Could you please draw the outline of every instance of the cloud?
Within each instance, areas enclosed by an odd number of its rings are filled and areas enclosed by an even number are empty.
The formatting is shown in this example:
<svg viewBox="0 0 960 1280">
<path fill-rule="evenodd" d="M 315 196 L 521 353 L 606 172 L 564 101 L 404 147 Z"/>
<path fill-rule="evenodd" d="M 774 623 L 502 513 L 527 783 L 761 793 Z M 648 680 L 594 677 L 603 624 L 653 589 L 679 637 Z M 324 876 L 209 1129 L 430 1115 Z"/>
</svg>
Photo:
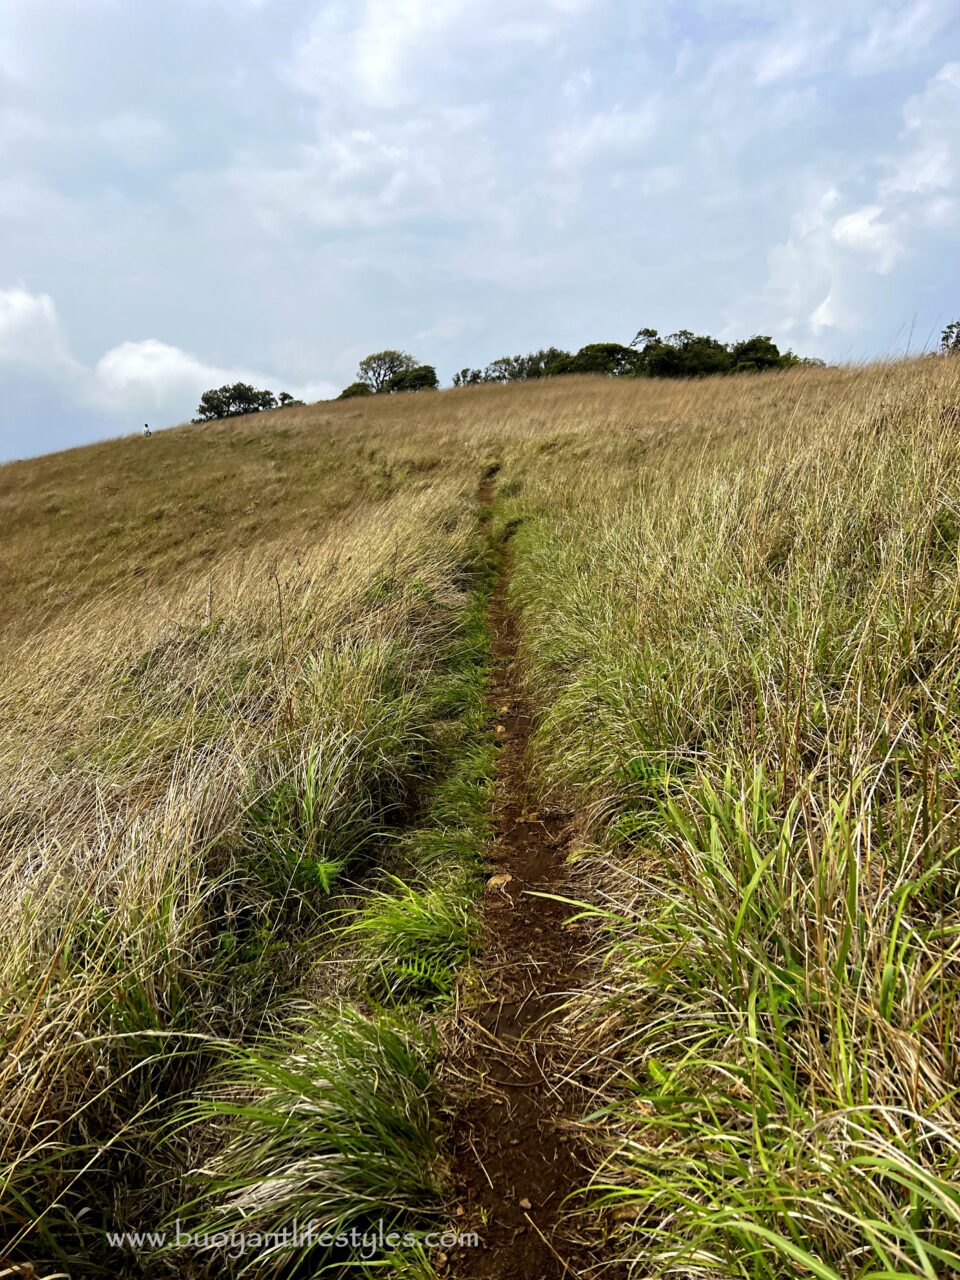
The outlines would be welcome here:
<svg viewBox="0 0 960 1280">
<path fill-rule="evenodd" d="M 789 236 L 784 243 L 773 248 L 768 255 L 768 274 L 765 289 L 760 296 L 748 296 L 742 300 L 733 320 L 734 327 L 741 327 L 750 314 L 777 333 L 819 336 L 827 329 L 843 323 L 844 311 L 834 285 L 836 250 L 832 233 L 841 196 L 835 188 L 827 188 L 808 209 L 796 213 L 791 220 Z"/>
<path fill-rule="evenodd" d="M 132 111 L 120 113 L 105 120 L 98 129 L 98 136 L 102 142 L 121 162 L 132 167 L 140 167 L 154 163 L 166 156 L 174 145 L 174 133 L 164 121 L 155 117 Z"/>
<path fill-rule="evenodd" d="M 893 228 L 881 220 L 885 211 L 881 205 L 871 205 L 844 215 L 837 220 L 832 229 L 832 236 L 836 243 L 868 255 L 872 260 L 872 268 L 881 274 L 887 274 L 904 252 Z"/>
<path fill-rule="evenodd" d="M 784 37 L 760 44 L 756 51 L 754 74 L 755 83 L 760 87 L 820 73 L 828 63 L 831 50 L 835 46 L 838 36 L 836 31 L 824 26 L 810 27 L 801 20 Z"/>
<path fill-rule="evenodd" d="M 921 93 L 908 100 L 904 109 L 905 126 L 901 136 L 904 144 L 902 153 L 889 164 L 890 176 L 883 181 L 880 188 L 884 195 L 921 195 L 953 189 L 960 185 L 960 62 L 951 62 L 942 67 Z"/>
<path fill-rule="evenodd" d="M 19 287 L 0 291 L 0 381 L 4 367 L 19 378 L 26 374 L 56 386 L 63 398 L 81 408 L 93 408 L 116 417 L 158 415 L 164 420 L 182 420 L 193 411 L 203 390 L 240 380 L 278 391 L 289 390 L 298 398 L 310 401 L 332 397 L 338 389 L 330 382 L 287 383 L 281 378 L 248 368 L 223 366 L 204 361 L 189 352 L 156 339 L 123 342 L 105 353 L 92 367 L 83 366 L 70 353 L 52 297 Z"/>
<path fill-rule="evenodd" d="M 843 323 L 843 314 L 838 305 L 833 289 L 824 298 L 809 315 L 808 324 L 810 331 L 816 338 L 826 331 L 840 327 Z"/>
<path fill-rule="evenodd" d="M 106 353 L 97 363 L 93 371 L 93 394 L 112 410 L 131 410 L 149 406 L 156 410 L 162 410 L 173 404 L 193 406 L 203 391 L 211 387 L 241 381 L 276 390 L 291 390 L 298 398 L 310 401 L 329 398 L 339 390 L 330 382 L 299 383 L 290 388 L 274 375 L 238 367 L 225 367 L 207 363 L 188 352 L 155 339 L 124 342 Z"/>
<path fill-rule="evenodd" d="M 374 108 L 394 109 L 425 96 L 428 86 L 412 73 L 415 65 L 432 49 L 454 21 L 468 10 L 467 0 L 368 0 L 361 4 L 331 4 L 323 6 L 294 53 L 289 73 L 293 84 L 307 94 L 332 101 L 346 93 Z"/>
<path fill-rule="evenodd" d="M 47 294 L 32 294 L 21 286 L 0 291 L 0 366 L 34 369 L 49 369 L 59 374 L 65 371 L 72 373 L 78 368 L 69 352 L 53 299 Z"/>
<path fill-rule="evenodd" d="M 731 21 L 734 37 L 716 42 L 710 60 L 710 75 L 721 84 L 730 80 L 762 88 L 797 79 L 831 77 L 835 89 L 851 76 L 877 76 L 909 67 L 929 57 L 945 34 L 944 29 L 955 21 L 955 0 L 843 0 L 805 0 L 802 5 L 785 6 L 775 0 L 699 0 L 698 8 L 716 21 L 721 14 Z M 710 49 L 710 40 L 700 42 Z"/>
<path fill-rule="evenodd" d="M 641 160 L 647 143 L 655 136 L 660 115 L 657 101 L 649 100 L 638 110 L 624 110 L 618 107 L 610 111 L 596 113 L 560 131 L 552 141 L 553 162 L 562 167 L 607 164 L 612 160 L 621 162 L 626 159 Z"/>
<path fill-rule="evenodd" d="M 324 102 L 334 112 L 344 100 L 377 110 L 390 111 L 420 103 L 461 98 L 511 46 L 539 48 L 561 37 L 567 26 L 591 8 L 600 7 L 598 0 L 361 0 L 357 3 L 324 4 L 295 48 L 287 74 L 296 88 Z"/>
<path fill-rule="evenodd" d="M 955 0 L 908 0 L 899 3 L 876 6 L 869 20 L 866 35 L 854 44 L 849 54 L 849 65 L 856 74 L 876 74 L 886 70 L 902 67 L 918 56 L 932 44 L 945 26 L 956 19 Z"/>
<path fill-rule="evenodd" d="M 411 131 L 386 137 L 367 130 L 352 130 L 340 135 L 330 135 L 317 144 L 298 147 L 285 164 L 267 156 L 249 155 L 218 174 L 198 177 L 181 186 L 196 203 L 229 202 L 234 211 L 247 210 L 264 231 L 282 238 L 297 224 L 334 231 L 381 227 L 405 221 L 428 209 L 434 211 L 443 194 L 436 156 L 418 145 Z"/>
<path fill-rule="evenodd" d="M 843 181 L 823 182 L 806 209 L 793 216 L 789 237 L 769 253 L 767 282 L 762 295 L 743 300 L 772 317 L 770 324 L 799 335 L 856 334 L 866 328 L 871 307 L 890 306 L 864 274 L 895 278 L 899 269 L 910 274 L 885 290 L 906 299 L 899 322 L 905 326 L 915 309 L 909 298 L 922 264 L 955 258 L 958 251 L 960 192 L 960 63 L 948 63 L 931 77 L 922 92 L 907 100 L 902 109 L 903 126 L 895 149 L 866 159 Z"/>
<path fill-rule="evenodd" d="M 882 211 L 875 206 L 838 213 L 845 198 L 835 187 L 829 187 L 792 217 L 787 240 L 771 249 L 767 257 L 767 277 L 762 293 L 744 296 L 733 309 L 732 323 L 736 329 L 752 322 L 801 346 L 833 335 L 853 338 L 864 328 L 860 303 L 865 294 L 862 273 L 865 266 L 879 277 L 892 269 L 902 252 L 889 228 L 878 222 Z"/>
</svg>

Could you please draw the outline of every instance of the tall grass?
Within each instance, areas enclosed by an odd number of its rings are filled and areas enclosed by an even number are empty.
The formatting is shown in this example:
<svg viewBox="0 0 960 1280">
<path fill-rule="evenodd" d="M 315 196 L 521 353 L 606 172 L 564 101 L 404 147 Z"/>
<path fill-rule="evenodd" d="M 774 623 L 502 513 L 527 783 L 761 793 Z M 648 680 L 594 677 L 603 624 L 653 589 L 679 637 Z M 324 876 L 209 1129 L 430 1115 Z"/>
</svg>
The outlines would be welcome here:
<svg viewBox="0 0 960 1280">
<path fill-rule="evenodd" d="M 237 1271 L 340 1274 L 345 1267 L 427 1277 L 434 1274 L 421 1243 L 426 1224 L 435 1224 L 450 1192 L 438 1143 L 440 1106 L 432 1076 L 435 1031 L 428 1014 L 450 998 L 457 971 L 477 947 L 480 932 L 471 905 L 483 882 L 484 851 L 492 835 L 491 806 L 495 751 L 486 702 L 489 641 L 485 612 L 492 567 L 479 546 L 458 626 L 432 668 L 426 689 L 437 756 L 434 782 L 423 786 L 415 822 L 384 835 L 377 862 L 348 890 L 346 908 L 329 912 L 323 945 L 331 961 L 346 950 L 350 956 L 342 971 L 342 990 L 360 1005 L 329 1001 L 284 1028 L 272 1043 L 232 1049 L 224 1068 L 208 1081 L 207 1095 L 177 1123 L 214 1121 L 225 1136 L 194 1175 L 200 1191 L 194 1203 L 175 1209 L 201 1235 L 252 1233 L 281 1237 L 281 1243 L 238 1259 Z M 401 1228 L 404 1242 L 387 1257 L 375 1258 L 344 1243 L 348 1229 L 365 1233 L 374 1228 L 385 1235 Z M 318 1238 L 285 1241 L 281 1233 L 293 1223 L 309 1224 Z"/>
<path fill-rule="evenodd" d="M 478 940 L 469 904 L 481 881 L 494 775 L 485 692 L 487 654 L 475 509 L 477 479 L 496 458 L 505 519 L 517 518 L 513 588 L 522 619 L 523 670 L 541 717 L 535 757 L 542 786 L 581 812 L 601 975 L 571 1008 L 578 1071 L 603 1137 L 588 1198 L 614 1214 L 617 1252 L 639 1273 L 723 1277 L 941 1275 L 959 1267 L 956 1074 L 960 449 L 943 409 L 960 401 L 955 363 L 925 362 L 676 384 L 581 378 L 304 408 L 214 428 L 188 428 L 0 468 L 5 654 L 0 672 L 0 1238 L 11 1261 L 87 1276 L 148 1265 L 108 1251 L 103 1230 L 147 1229 L 183 1210 L 197 1223 L 271 1221 L 308 1210 L 331 1224 L 440 1212 L 445 1191 L 429 1077 L 431 1019 Z M 268 1275 L 321 1264 L 318 1257 L 248 1257 Z M 418 1250 L 388 1265 L 429 1274 Z"/>
<path fill-rule="evenodd" d="M 294 1051 L 287 1036 L 278 1045 L 239 1050 L 230 1066 L 232 1098 L 220 1084 L 220 1097 L 198 1103 L 193 1118 L 209 1119 L 222 1128 L 222 1139 L 202 1174 L 202 1195 L 198 1202 L 178 1209 L 178 1217 L 202 1236 L 259 1234 L 273 1242 L 240 1256 L 239 1273 L 311 1264 L 351 1261 L 349 1248 L 283 1237 L 294 1222 L 334 1238 L 375 1226 L 386 1234 L 407 1223 L 416 1211 L 436 1212 L 444 1193 L 436 1140 L 437 1120 L 430 1101 L 433 1089 L 428 1050 L 416 1032 L 382 1015 L 367 1016 L 349 1008 L 318 1011 L 298 1032 Z"/>
<path fill-rule="evenodd" d="M 524 614 L 526 671 L 544 711 L 537 752 L 544 782 L 585 809 L 597 850 L 592 859 L 601 905 L 591 910 L 606 963 L 595 1016 L 616 1014 L 618 1030 L 579 1070 L 594 1083 L 608 1146 L 592 1190 L 596 1201 L 617 1208 L 622 1254 L 642 1274 L 760 1277 L 802 1274 L 845 1277 L 942 1275 L 960 1268 L 960 1119 L 954 1039 L 960 979 L 960 772 L 960 629 L 960 444 L 939 411 L 960 397 L 955 368 L 947 361 L 876 372 L 859 402 L 798 403 L 787 434 L 772 411 L 735 443 L 724 431 L 698 451 L 668 447 L 634 478 L 539 476 L 519 499 L 540 515 L 519 536 L 516 596 Z"/>
<path fill-rule="evenodd" d="M 448 674 L 436 684 L 436 712 L 450 718 L 444 740 L 445 772 L 427 795 L 421 822 L 401 835 L 394 855 L 395 868 L 369 884 L 360 905 L 343 920 L 342 941 L 355 945 L 363 988 L 373 999 L 394 1004 L 411 1002 L 431 1006 L 450 998 L 459 968 L 478 948 L 481 934 L 471 906 L 482 886 L 486 850 L 493 838 L 492 808 L 496 749 L 487 705 L 490 647 L 486 610 L 495 570 L 489 551 L 479 556 L 477 581 L 464 615 L 461 637 Z"/>
<path fill-rule="evenodd" d="M 439 764 L 433 681 L 455 650 L 465 599 L 461 584 L 475 538 L 470 507 L 457 485 L 444 485 L 358 516 L 307 551 L 273 548 L 215 572 L 219 611 L 202 583 L 147 606 L 110 601 L 29 641 L 3 672 L 2 696 L 9 732 L 2 745 L 5 858 L 1 882 L 5 1043 L 0 1191 L 2 1233 L 12 1256 L 110 1268 L 101 1233 L 155 1222 L 178 1196 L 177 1181 L 190 1157 L 158 1139 L 179 1098 L 198 1086 L 220 1061 L 223 1044 L 245 1044 L 284 1018 L 283 1004 L 315 963 L 318 923 L 336 877 L 375 853 L 378 842 L 409 815 Z"/>
</svg>

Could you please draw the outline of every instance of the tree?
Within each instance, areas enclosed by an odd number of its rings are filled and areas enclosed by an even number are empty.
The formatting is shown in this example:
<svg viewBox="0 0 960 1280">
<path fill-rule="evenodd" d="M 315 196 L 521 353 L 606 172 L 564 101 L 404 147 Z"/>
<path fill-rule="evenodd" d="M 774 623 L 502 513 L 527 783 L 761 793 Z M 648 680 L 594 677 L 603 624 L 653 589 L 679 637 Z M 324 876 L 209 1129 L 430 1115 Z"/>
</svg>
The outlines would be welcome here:
<svg viewBox="0 0 960 1280">
<path fill-rule="evenodd" d="M 280 392 L 278 399 L 278 408 L 303 406 L 304 401 L 296 399 L 287 392 Z"/>
<path fill-rule="evenodd" d="M 728 345 L 708 335 L 699 335 L 684 328 L 662 339 L 654 328 L 646 328 L 639 331 L 631 344 L 639 356 L 639 373 L 653 377 L 698 377 L 736 372 L 759 372 L 763 370 L 785 368 L 814 362 L 802 359 L 792 352 L 782 353 L 768 335 L 758 335 Z"/>
<path fill-rule="evenodd" d="M 484 372 L 483 381 L 488 382 L 496 382 L 503 383 L 522 379 L 522 372 L 521 372 L 523 357 L 513 356 L 504 356 L 490 362 Z"/>
<path fill-rule="evenodd" d="M 668 341 L 658 339 L 649 343 L 642 352 L 641 372 L 651 377 L 680 377 L 689 376 L 688 362 L 683 351 Z"/>
<path fill-rule="evenodd" d="M 523 355 L 503 356 L 491 362 L 482 370 L 466 367 L 453 376 L 453 386 L 474 385 L 480 383 L 501 383 L 531 380 L 552 376 L 556 373 L 567 371 L 566 364 L 573 358 L 566 352 L 553 346 Z"/>
<path fill-rule="evenodd" d="M 658 341 L 658 330 L 651 328 L 641 328 L 631 343 L 630 346 L 642 352 L 648 346 L 652 343 Z"/>
<path fill-rule="evenodd" d="M 438 389 L 439 384 L 436 370 L 433 366 L 421 365 L 395 373 L 382 388 L 383 392 L 391 393 Z"/>
<path fill-rule="evenodd" d="M 587 345 L 580 349 L 564 370 L 573 373 L 594 373 L 614 376 L 635 375 L 640 371 L 641 359 L 639 353 L 631 348 L 615 343 L 598 343 Z"/>
<path fill-rule="evenodd" d="M 730 372 L 733 366 L 731 355 L 727 346 L 709 335 L 698 335 L 688 330 L 684 329 L 667 337 L 664 341 L 666 345 L 674 348 L 680 353 L 682 373 L 678 376 L 701 377 L 713 374 Z M 657 364 L 657 347 L 655 343 L 648 349 L 651 359 Z"/>
<path fill-rule="evenodd" d="M 273 393 L 268 390 L 258 390 L 249 384 L 239 382 L 206 391 L 201 397 L 197 416 L 193 421 L 198 423 L 254 413 L 275 409 L 278 403 Z"/>
<path fill-rule="evenodd" d="M 941 336 L 941 350 L 944 355 L 960 355 L 960 320 L 949 323 L 944 329 Z"/>
<path fill-rule="evenodd" d="M 398 374 L 410 371 L 417 367 L 417 361 L 407 353 L 394 350 L 385 350 L 370 355 L 361 360 L 358 369 L 358 381 L 367 384 L 373 392 L 378 393 L 385 390 L 389 381 Z"/>
<path fill-rule="evenodd" d="M 776 345 L 769 336 L 756 335 L 748 339 L 732 344 L 730 354 L 734 373 L 746 369 L 753 371 L 782 367 L 784 359 Z"/>
<path fill-rule="evenodd" d="M 515 358 L 516 377 L 520 380 L 531 380 L 551 376 L 562 369 L 571 358 L 570 353 L 555 347 L 549 347 Z"/>
<path fill-rule="evenodd" d="M 357 381 L 346 387 L 340 394 L 338 398 L 342 400 L 352 398 L 370 396 L 374 394 L 372 387 L 366 382 Z"/>
</svg>

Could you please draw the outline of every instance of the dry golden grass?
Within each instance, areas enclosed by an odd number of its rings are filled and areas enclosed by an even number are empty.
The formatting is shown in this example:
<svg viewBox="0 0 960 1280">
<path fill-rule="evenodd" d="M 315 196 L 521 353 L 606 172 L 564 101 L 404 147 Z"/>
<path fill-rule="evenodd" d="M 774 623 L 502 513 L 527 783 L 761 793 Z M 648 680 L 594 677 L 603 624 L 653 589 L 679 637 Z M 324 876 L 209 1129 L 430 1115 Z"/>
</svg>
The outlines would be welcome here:
<svg viewBox="0 0 960 1280">
<path fill-rule="evenodd" d="M 7 604 L 3 626 L 15 628 L 25 614 L 34 626 L 45 615 L 73 609 L 109 587 L 148 596 L 155 587 L 203 573 L 218 556 L 249 551 L 280 538 L 309 544 L 333 517 L 394 493 L 413 468 L 433 469 L 438 458 L 388 459 L 378 439 L 351 438 L 348 431 L 331 429 L 323 417 L 305 419 L 301 410 L 273 413 L 269 419 L 241 420 L 214 427 L 191 426 L 156 433 L 149 441 L 135 436 L 0 468 L 0 515 L 5 529 L 0 558 L 0 589 Z"/>
<path fill-rule="evenodd" d="M 471 388 L 444 393 L 314 405 L 216 424 L 180 426 L 145 439 L 133 436 L 0 467 L 0 597 L 5 601 L 0 630 L 36 629 L 49 616 L 74 610 L 108 588 L 148 597 L 155 587 L 204 574 L 212 560 L 225 553 L 238 554 L 279 538 L 309 542 L 333 517 L 439 474 L 469 479 L 478 454 L 544 453 L 581 444 L 596 464 L 624 449 L 624 461 L 643 452 L 629 447 L 638 436 L 660 438 L 681 430 L 691 450 L 723 430 L 732 442 L 765 420 L 777 434 L 798 410 L 814 417 L 826 403 L 876 393 L 897 374 L 893 366 L 861 371 L 800 371 L 773 378 L 697 384 L 630 382 L 578 377 L 536 385 Z"/>
</svg>

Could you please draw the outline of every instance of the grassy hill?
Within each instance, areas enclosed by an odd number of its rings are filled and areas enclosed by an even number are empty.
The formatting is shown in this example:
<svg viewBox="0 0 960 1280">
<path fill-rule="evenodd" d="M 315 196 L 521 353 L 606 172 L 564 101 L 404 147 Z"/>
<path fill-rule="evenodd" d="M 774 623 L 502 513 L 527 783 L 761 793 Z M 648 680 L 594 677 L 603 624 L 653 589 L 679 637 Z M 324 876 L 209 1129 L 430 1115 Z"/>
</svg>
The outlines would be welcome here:
<svg viewBox="0 0 960 1280">
<path fill-rule="evenodd" d="M 492 981 L 491 852 L 531 810 L 573 870 L 550 891 L 565 907 L 542 923 L 576 950 L 567 997 L 541 1029 L 562 1128 L 576 1145 L 577 1193 L 551 1216 L 544 1275 L 577 1243 L 620 1274 L 763 1278 L 941 1276 L 960 1269 L 960 1112 L 955 1022 L 960 992 L 960 436 L 960 363 L 928 358 L 908 363 L 686 382 L 582 378 L 312 406 L 97 445 L 1 468 L 0 965 L 0 1258 L 19 1275 L 314 1275 L 323 1261 L 353 1275 L 365 1269 L 355 1247 L 255 1247 L 236 1258 L 193 1248 L 119 1247 L 106 1234 L 184 1224 L 192 1231 L 274 1231 L 298 1217 L 336 1233 L 382 1221 L 418 1237 L 394 1248 L 379 1275 L 495 1275 L 481 1249 L 431 1250 L 423 1233 L 459 1223 L 495 1230 L 457 1161 L 462 1065 L 479 1058 L 477 1013 Z M 520 1127 L 515 1134 L 532 1177 L 547 1140 Z M 511 705 L 531 721 L 508 768 Z M 540 928 L 501 937 L 536 958 Z M 483 1065 L 469 1092 L 495 1087 Z"/>
</svg>

